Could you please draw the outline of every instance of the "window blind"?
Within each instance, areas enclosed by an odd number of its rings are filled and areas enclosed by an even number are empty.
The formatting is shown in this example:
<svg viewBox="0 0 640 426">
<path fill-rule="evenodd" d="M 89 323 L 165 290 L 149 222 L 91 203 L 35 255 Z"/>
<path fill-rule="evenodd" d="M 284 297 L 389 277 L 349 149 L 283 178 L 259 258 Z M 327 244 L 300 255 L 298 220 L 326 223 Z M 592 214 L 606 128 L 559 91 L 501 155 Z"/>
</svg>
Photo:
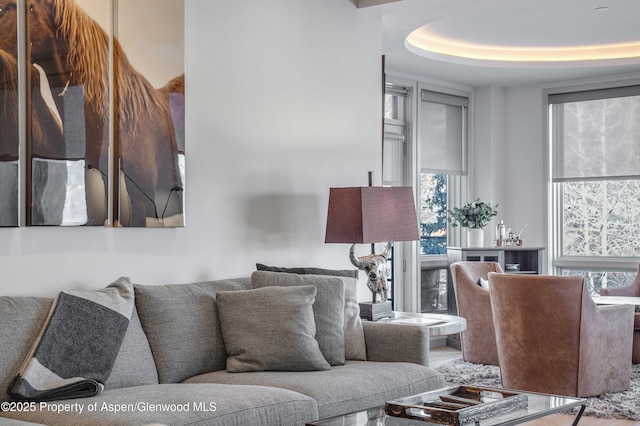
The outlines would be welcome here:
<svg viewBox="0 0 640 426">
<path fill-rule="evenodd" d="M 464 155 L 466 136 L 466 115 L 469 102 L 467 98 L 424 90 L 422 90 L 419 118 L 420 165 L 422 173 L 443 173 L 451 175 L 464 175 Z"/>
<path fill-rule="evenodd" d="M 560 182 L 580 180 L 631 179 L 640 178 L 640 85 L 614 88 L 549 95 L 552 148 L 553 155 L 552 178 L 554 182 Z"/>
</svg>

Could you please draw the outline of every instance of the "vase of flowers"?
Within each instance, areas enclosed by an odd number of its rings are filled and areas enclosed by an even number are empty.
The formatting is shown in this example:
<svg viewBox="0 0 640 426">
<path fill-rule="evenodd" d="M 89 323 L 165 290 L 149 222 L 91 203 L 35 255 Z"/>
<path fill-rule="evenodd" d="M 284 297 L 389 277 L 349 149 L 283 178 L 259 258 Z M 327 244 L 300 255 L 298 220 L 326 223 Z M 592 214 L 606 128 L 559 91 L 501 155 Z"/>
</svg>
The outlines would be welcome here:
<svg viewBox="0 0 640 426">
<path fill-rule="evenodd" d="M 467 235 L 468 247 L 483 247 L 484 239 L 484 232 L 483 228 L 490 223 L 491 219 L 497 215 L 497 209 L 498 205 L 493 206 L 489 203 L 485 203 L 478 198 L 475 201 L 466 203 L 462 208 L 455 207 L 451 210 L 448 210 L 449 216 L 448 221 L 454 227 L 459 226 L 467 228 Z"/>
</svg>

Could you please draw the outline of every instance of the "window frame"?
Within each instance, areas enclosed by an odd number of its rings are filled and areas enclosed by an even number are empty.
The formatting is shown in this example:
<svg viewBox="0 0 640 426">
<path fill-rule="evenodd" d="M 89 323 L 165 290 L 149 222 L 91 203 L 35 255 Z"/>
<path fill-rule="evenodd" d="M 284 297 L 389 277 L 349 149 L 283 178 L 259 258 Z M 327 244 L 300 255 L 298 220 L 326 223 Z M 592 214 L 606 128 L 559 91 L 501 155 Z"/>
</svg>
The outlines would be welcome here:
<svg viewBox="0 0 640 426">
<path fill-rule="evenodd" d="M 420 162 L 417 132 L 417 118 L 420 93 L 421 89 L 467 98 L 469 102 L 466 121 L 467 127 L 465 134 L 466 138 L 465 153 L 463 160 L 468 174 L 473 165 L 468 162 L 473 143 L 473 134 L 468 130 L 473 128 L 473 107 L 474 95 L 473 88 L 454 85 L 441 85 L 403 74 L 387 71 L 385 77 L 385 82 L 409 89 L 410 93 L 405 112 L 406 130 L 405 135 L 406 149 L 403 175 L 404 185 L 413 187 L 416 198 L 416 211 L 419 215 L 419 196 L 418 192 L 420 175 Z M 420 282 L 422 269 L 447 269 L 447 255 L 421 255 L 418 241 L 396 244 L 394 249 L 401 248 L 402 253 L 395 251 L 396 260 L 404 263 L 397 265 L 395 278 L 399 278 L 394 293 L 395 309 L 410 312 L 421 312 L 421 289 Z M 456 194 L 454 198 L 448 193 L 448 209 L 455 205 L 460 205 L 461 200 L 467 200 L 469 194 L 466 176 L 463 184 L 456 182 Z M 454 228 L 448 225 L 448 236 L 447 245 L 460 245 L 462 233 L 459 228 Z M 461 181 L 458 175 L 455 181 Z"/>
<path fill-rule="evenodd" d="M 471 134 L 469 130 L 472 126 L 473 106 L 473 97 L 471 92 L 442 87 L 424 83 L 418 83 L 416 101 L 416 138 L 414 142 L 416 176 L 414 184 L 418 192 L 417 201 L 418 214 L 420 214 L 419 198 L 420 176 L 422 170 L 420 162 L 421 156 L 420 131 L 417 122 L 421 113 L 422 97 L 422 91 L 442 94 L 445 98 L 449 96 L 467 99 L 468 105 L 463 108 L 462 134 L 464 138 L 462 145 L 462 174 L 452 174 L 444 173 L 447 178 L 447 210 L 466 202 L 468 195 L 469 157 L 471 141 Z M 423 254 L 419 253 L 421 269 L 435 269 L 447 267 L 447 254 Z M 460 229 L 447 224 L 447 246 L 458 246 L 462 244 L 462 233 Z M 442 171 L 433 170 L 432 173 L 442 173 Z"/>
<path fill-rule="evenodd" d="M 625 257 L 621 256 L 577 256 L 563 255 L 562 250 L 563 220 L 562 213 L 564 208 L 563 199 L 563 193 L 564 187 L 563 182 L 553 182 L 554 155 L 553 138 L 554 131 L 552 117 L 552 104 L 548 98 L 565 93 L 572 93 L 602 90 L 613 90 L 627 86 L 640 86 L 640 79 L 633 79 L 557 87 L 543 90 L 543 119 L 545 146 L 545 174 L 547 182 L 545 186 L 547 191 L 546 202 L 547 233 L 548 247 L 548 263 L 550 267 L 550 273 L 557 275 L 563 275 L 565 271 L 572 270 L 576 271 L 613 272 L 635 272 L 640 262 L 640 257 L 634 256 Z M 624 178 L 614 178 L 614 180 L 624 180 Z"/>
</svg>

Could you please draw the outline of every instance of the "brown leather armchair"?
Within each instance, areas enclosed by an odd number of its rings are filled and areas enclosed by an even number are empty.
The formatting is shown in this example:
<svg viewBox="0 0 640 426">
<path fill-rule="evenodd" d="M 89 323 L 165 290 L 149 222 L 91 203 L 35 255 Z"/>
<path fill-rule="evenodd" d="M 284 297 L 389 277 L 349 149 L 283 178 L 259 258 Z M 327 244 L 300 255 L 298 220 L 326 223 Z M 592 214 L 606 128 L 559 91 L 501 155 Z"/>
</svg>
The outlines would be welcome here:
<svg viewBox="0 0 640 426">
<path fill-rule="evenodd" d="M 494 365 L 498 365 L 498 358 L 492 312 L 489 295 L 489 291 L 478 284 L 479 279 L 487 279 L 490 272 L 503 273 L 501 266 L 495 262 L 470 262 L 464 261 L 454 263 L 450 266 L 454 290 L 458 311 L 458 315 L 465 318 L 467 322 L 467 329 L 461 335 L 463 359 L 469 362 Z"/>
<path fill-rule="evenodd" d="M 632 283 L 627 287 L 600 289 L 600 295 L 605 296 L 623 296 L 640 297 L 640 265 L 638 271 Z M 636 364 L 640 362 L 640 312 L 636 312 L 634 318 L 633 344 L 632 355 L 632 363 Z"/>
<path fill-rule="evenodd" d="M 582 277 L 503 274 L 489 274 L 490 294 L 503 387 L 508 388 L 570 396 L 584 397 L 625 390 L 630 386 L 633 306 L 596 306 L 590 295 Z"/>
</svg>

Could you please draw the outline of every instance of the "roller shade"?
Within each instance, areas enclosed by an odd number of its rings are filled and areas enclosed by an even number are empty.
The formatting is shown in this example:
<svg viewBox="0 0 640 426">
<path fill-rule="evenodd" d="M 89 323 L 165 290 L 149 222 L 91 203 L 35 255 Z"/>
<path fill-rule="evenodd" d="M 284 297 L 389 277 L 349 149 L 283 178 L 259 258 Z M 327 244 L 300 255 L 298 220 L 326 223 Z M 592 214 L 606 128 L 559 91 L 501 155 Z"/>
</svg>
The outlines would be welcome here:
<svg viewBox="0 0 640 426">
<path fill-rule="evenodd" d="M 422 89 L 419 116 L 420 165 L 422 173 L 443 173 L 453 175 L 464 175 L 464 158 L 466 135 L 466 115 L 469 102 L 467 98 L 423 90 Z"/>
<path fill-rule="evenodd" d="M 640 178 L 640 86 L 628 86 L 624 87 L 549 95 L 553 158 L 552 177 L 554 182 L 578 180 L 629 179 Z"/>
</svg>

